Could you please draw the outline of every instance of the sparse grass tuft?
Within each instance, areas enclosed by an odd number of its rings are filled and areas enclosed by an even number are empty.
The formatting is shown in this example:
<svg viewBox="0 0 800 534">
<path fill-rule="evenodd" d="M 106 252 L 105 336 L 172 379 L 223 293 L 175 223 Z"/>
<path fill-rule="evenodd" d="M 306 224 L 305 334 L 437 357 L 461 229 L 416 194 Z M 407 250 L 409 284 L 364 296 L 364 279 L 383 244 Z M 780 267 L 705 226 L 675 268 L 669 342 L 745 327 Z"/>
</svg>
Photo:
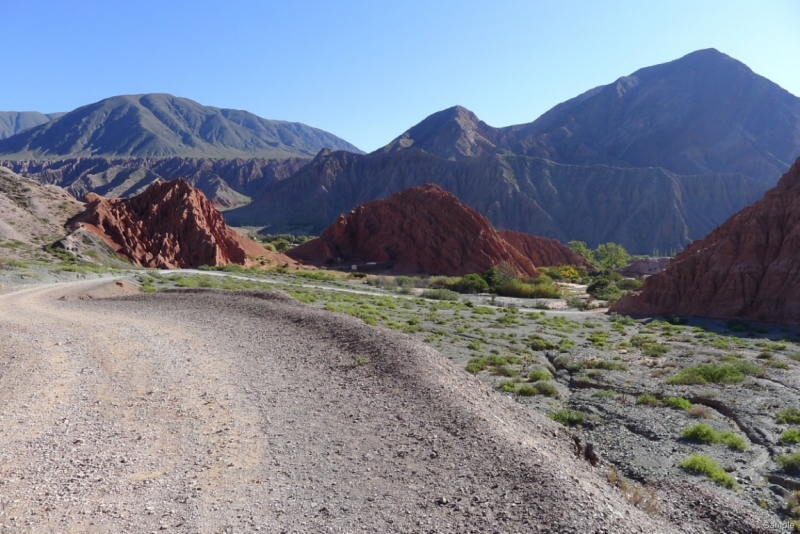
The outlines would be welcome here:
<svg viewBox="0 0 800 534">
<path fill-rule="evenodd" d="M 793 444 L 800 443 L 800 429 L 795 428 L 791 428 L 783 431 L 782 436 L 781 434 L 781 439 L 784 443 L 788 443 Z"/>
<path fill-rule="evenodd" d="M 563 409 L 548 415 L 551 419 L 565 426 L 572 427 L 582 425 L 586 422 L 586 416 L 584 413 L 571 410 Z"/>
<path fill-rule="evenodd" d="M 680 466 L 690 472 L 703 475 L 720 485 L 732 489 L 739 488 L 734 477 L 722 469 L 716 461 L 705 455 L 696 453 L 681 462 Z"/>
<path fill-rule="evenodd" d="M 776 415 L 776 422 L 784 424 L 793 424 L 800 423 L 800 409 L 792 407 L 779 410 Z"/>
<path fill-rule="evenodd" d="M 792 473 L 796 473 L 800 472 L 800 450 L 791 454 L 783 455 L 777 457 L 776 460 L 781 467 L 784 471 Z"/>
<path fill-rule="evenodd" d="M 654 407 L 659 405 L 658 399 L 654 396 L 650 394 L 642 394 L 637 398 L 636 403 L 638 405 L 644 405 Z"/>
<path fill-rule="evenodd" d="M 712 383 L 734 383 L 743 381 L 745 378 L 744 374 L 735 366 L 727 364 L 708 363 L 710 364 L 699 364 L 687 367 L 667 380 L 667 384 L 680 385 L 690 385 Z"/>
<path fill-rule="evenodd" d="M 747 450 L 746 442 L 742 437 L 735 434 L 731 431 L 727 431 L 720 433 L 709 426 L 702 423 L 699 423 L 685 429 L 682 434 L 684 438 L 693 440 L 708 444 L 722 443 L 734 450 L 743 451 Z"/>
<path fill-rule="evenodd" d="M 693 406 L 691 402 L 681 397 L 665 397 L 663 400 L 664 404 L 671 408 L 681 410 L 689 410 Z"/>
</svg>

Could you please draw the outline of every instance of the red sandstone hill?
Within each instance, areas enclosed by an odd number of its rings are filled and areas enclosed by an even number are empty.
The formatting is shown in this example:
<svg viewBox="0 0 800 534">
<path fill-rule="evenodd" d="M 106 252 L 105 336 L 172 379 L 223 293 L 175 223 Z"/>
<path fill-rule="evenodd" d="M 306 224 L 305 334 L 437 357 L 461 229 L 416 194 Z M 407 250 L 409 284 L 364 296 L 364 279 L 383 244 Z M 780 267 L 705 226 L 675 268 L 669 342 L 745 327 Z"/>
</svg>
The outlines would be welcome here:
<svg viewBox="0 0 800 534">
<path fill-rule="evenodd" d="M 253 241 L 237 233 L 226 225 L 220 213 L 206 198 L 200 190 L 192 188 L 183 178 L 167 182 L 155 182 L 140 194 L 129 199 L 108 199 L 93 193 L 86 195 L 87 210 L 69 221 L 72 228 L 83 227 L 95 233 L 113 248 L 118 255 L 128 258 L 136 265 L 157 268 L 186 268 L 204 265 L 219 266 L 231 263 L 245 264 L 248 256 L 264 256 L 276 261 L 294 263 L 291 259 L 266 250 Z"/>
<path fill-rule="evenodd" d="M 662 272 L 647 279 L 641 291 L 621 299 L 610 309 L 619 313 L 649 315 L 656 314 L 681 314 L 719 318 L 740 318 L 800 325 L 800 158 L 783 177 L 776 187 L 767 192 L 763 199 L 737 213 L 705 238 L 692 243 Z"/>
<path fill-rule="evenodd" d="M 536 267 L 547 267 L 563 265 L 569 265 L 582 266 L 590 269 L 594 267 L 582 256 L 576 253 L 567 246 L 554 239 L 508 230 L 499 230 L 499 235 L 510 245 L 515 248 L 531 261 Z"/>
<path fill-rule="evenodd" d="M 334 263 L 344 265 L 372 262 L 391 264 L 396 272 L 448 275 L 462 275 L 474 272 L 483 272 L 493 266 L 506 263 L 521 275 L 536 276 L 536 270 L 531 257 L 557 257 L 556 248 L 529 256 L 508 243 L 489 223 L 484 217 L 458 200 L 456 196 L 433 184 L 404 189 L 384 200 L 377 200 L 355 207 L 348 216 L 342 215 L 317 238 L 286 253 L 294 259 L 317 264 Z"/>
</svg>

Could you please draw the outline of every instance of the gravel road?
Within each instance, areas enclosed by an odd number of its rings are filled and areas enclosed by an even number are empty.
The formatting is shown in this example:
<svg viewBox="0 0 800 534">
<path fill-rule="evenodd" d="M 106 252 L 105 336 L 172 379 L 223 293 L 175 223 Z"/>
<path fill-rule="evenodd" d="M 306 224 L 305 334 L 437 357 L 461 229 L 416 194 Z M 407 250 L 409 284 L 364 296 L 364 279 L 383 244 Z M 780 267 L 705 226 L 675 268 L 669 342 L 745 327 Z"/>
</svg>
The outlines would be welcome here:
<svg viewBox="0 0 800 534">
<path fill-rule="evenodd" d="M 405 532 L 777 532 L 760 526 L 768 517 L 714 492 L 709 486 L 664 487 L 659 496 L 662 515 L 647 515 L 607 482 L 605 466 L 595 468 L 572 455 L 570 433 L 550 420 L 527 411 L 450 364 L 441 354 L 403 335 L 363 324 L 356 319 L 314 310 L 277 293 L 239 293 L 187 291 L 98 299 L 116 292 L 115 281 L 106 279 L 22 288 L 0 295 L 0 532 L 288 532 L 296 533 Z"/>
</svg>

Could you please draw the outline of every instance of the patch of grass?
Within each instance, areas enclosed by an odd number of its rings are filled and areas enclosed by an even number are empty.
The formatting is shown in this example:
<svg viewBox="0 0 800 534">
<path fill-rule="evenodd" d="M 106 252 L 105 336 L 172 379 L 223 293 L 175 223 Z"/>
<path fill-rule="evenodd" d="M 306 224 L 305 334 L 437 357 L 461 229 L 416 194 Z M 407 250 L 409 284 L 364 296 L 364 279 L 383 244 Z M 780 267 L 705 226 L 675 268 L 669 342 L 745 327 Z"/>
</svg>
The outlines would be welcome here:
<svg viewBox="0 0 800 534">
<path fill-rule="evenodd" d="M 676 385 L 691 385 L 711 383 L 735 383 L 743 381 L 746 377 L 735 365 L 710 363 L 708 364 L 699 364 L 691 366 L 685 368 L 675 375 L 666 380 L 667 384 Z"/>
<path fill-rule="evenodd" d="M 551 380 L 553 377 L 549 371 L 542 369 L 533 369 L 528 375 L 528 380 L 531 382 L 535 382 L 542 381 Z"/>
<path fill-rule="evenodd" d="M 615 392 L 612 390 L 605 389 L 602 389 L 595 391 L 592 396 L 594 397 L 603 398 L 611 398 L 615 396 Z"/>
<path fill-rule="evenodd" d="M 788 443 L 793 444 L 800 443 L 800 429 L 795 428 L 791 428 L 783 431 L 782 436 L 781 434 L 781 439 L 784 443 Z"/>
<path fill-rule="evenodd" d="M 690 472 L 703 475 L 720 485 L 732 489 L 739 488 L 734 477 L 722 469 L 716 461 L 705 455 L 696 453 L 691 455 L 679 465 Z"/>
<path fill-rule="evenodd" d="M 776 415 L 776 422 L 784 424 L 795 424 L 800 423 L 800 409 L 792 407 L 790 408 L 785 408 L 778 411 Z"/>
<path fill-rule="evenodd" d="M 584 367 L 592 369 L 615 370 L 624 371 L 628 369 L 626 365 L 622 363 L 605 360 L 591 360 L 584 363 Z"/>
<path fill-rule="evenodd" d="M 662 402 L 667 406 L 674 409 L 683 410 L 689 410 L 693 406 L 690 401 L 681 397 L 665 397 Z"/>
<path fill-rule="evenodd" d="M 747 448 L 745 440 L 731 431 L 718 432 L 709 426 L 702 423 L 699 423 L 685 429 L 682 434 L 684 438 L 693 440 L 708 444 L 722 443 L 734 450 L 745 451 Z"/>
<path fill-rule="evenodd" d="M 572 427 L 582 425 L 586 422 L 586 414 L 578 411 L 563 409 L 547 415 L 553 420 L 565 426 Z"/>
<path fill-rule="evenodd" d="M 487 368 L 519 364 L 519 358 L 515 356 L 506 356 L 493 355 L 489 356 L 483 356 L 473 357 L 466 365 L 465 370 L 473 374 L 476 374 Z"/>
<path fill-rule="evenodd" d="M 784 471 L 792 473 L 796 473 L 800 472 L 800 450 L 791 454 L 782 455 L 777 457 L 776 461 L 781 467 Z"/>
<path fill-rule="evenodd" d="M 636 405 L 644 405 L 653 407 L 659 405 L 659 401 L 656 397 L 650 394 L 643 394 L 638 397 L 637 396 Z"/>
<path fill-rule="evenodd" d="M 516 393 L 521 396 L 528 396 L 543 395 L 551 397 L 558 397 L 558 392 L 556 387 L 552 383 L 545 381 L 541 381 L 531 384 L 523 384 L 518 387 Z"/>
</svg>

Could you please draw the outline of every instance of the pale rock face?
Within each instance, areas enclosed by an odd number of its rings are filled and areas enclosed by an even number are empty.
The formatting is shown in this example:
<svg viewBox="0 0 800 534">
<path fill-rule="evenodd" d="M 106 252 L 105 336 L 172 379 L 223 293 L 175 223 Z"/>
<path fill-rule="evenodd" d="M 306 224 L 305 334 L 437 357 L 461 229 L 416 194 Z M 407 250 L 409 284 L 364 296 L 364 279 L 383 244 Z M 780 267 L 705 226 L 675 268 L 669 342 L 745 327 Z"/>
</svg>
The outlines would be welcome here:
<svg viewBox="0 0 800 534">
<path fill-rule="evenodd" d="M 721 318 L 739 318 L 799 325 L 800 321 L 800 158 L 775 187 L 766 193 L 763 199 L 737 213 L 705 238 L 694 242 L 675 258 L 664 271 L 647 279 L 641 291 L 621 299 L 612 307 L 612 311 L 637 315 L 680 314 Z"/>
</svg>

